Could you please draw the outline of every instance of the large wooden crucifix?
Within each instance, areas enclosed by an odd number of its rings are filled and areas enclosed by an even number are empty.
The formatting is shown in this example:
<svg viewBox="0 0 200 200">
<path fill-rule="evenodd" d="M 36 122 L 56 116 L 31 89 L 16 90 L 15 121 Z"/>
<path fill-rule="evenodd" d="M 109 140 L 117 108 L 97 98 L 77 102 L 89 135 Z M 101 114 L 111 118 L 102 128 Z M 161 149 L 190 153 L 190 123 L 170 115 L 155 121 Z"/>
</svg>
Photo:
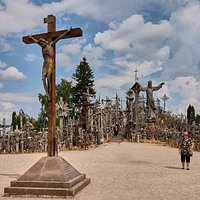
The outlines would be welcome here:
<svg viewBox="0 0 200 200">
<path fill-rule="evenodd" d="M 44 23 L 47 23 L 48 27 L 47 33 L 43 33 L 41 34 L 24 36 L 23 38 L 23 42 L 27 44 L 37 43 L 37 44 L 41 46 L 44 60 L 42 72 L 42 78 L 44 87 L 48 100 L 48 109 L 47 113 L 48 117 L 48 146 L 47 155 L 50 156 L 55 156 L 56 154 L 56 135 L 55 137 L 56 129 L 56 92 L 55 94 L 56 88 L 56 50 L 55 45 L 58 40 L 68 38 L 78 37 L 82 36 L 82 30 L 79 28 L 71 28 L 66 30 L 56 31 L 56 17 L 52 15 L 48 15 L 47 18 L 44 18 Z"/>
</svg>

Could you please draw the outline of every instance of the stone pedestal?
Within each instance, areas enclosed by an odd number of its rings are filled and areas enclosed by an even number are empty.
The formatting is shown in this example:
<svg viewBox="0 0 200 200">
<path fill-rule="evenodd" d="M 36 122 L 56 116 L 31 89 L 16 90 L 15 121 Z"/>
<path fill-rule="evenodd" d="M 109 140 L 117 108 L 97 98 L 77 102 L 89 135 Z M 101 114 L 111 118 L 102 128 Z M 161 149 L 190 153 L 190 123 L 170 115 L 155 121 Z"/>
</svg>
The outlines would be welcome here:
<svg viewBox="0 0 200 200">
<path fill-rule="evenodd" d="M 4 188 L 4 196 L 22 195 L 41 196 L 63 196 L 61 197 L 69 196 L 73 196 L 82 189 L 89 184 L 91 180 L 88 178 L 86 178 L 86 175 L 79 172 L 76 169 L 60 156 L 55 156 L 51 157 L 44 157 L 42 158 L 20 177 L 16 180 L 11 182 L 10 187 Z"/>
</svg>

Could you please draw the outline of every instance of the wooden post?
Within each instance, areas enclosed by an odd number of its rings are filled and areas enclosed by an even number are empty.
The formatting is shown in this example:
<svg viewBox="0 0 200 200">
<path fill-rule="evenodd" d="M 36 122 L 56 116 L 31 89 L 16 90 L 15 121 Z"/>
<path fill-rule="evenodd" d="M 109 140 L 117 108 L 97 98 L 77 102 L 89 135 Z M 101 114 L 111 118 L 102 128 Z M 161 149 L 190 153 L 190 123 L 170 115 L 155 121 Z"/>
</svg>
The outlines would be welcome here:
<svg viewBox="0 0 200 200">
<path fill-rule="evenodd" d="M 53 54 L 51 58 L 52 60 L 53 65 L 52 70 L 51 79 L 49 80 L 51 84 L 47 84 L 49 85 L 49 93 L 50 99 L 48 102 L 48 112 L 47 110 L 48 118 L 48 144 L 47 155 L 50 156 L 55 156 L 56 152 L 56 139 L 55 135 L 56 131 L 56 84 L 56 51 L 55 44 L 52 46 L 53 50 Z M 65 35 L 61 38 L 58 37 L 62 35 L 62 34 L 66 32 L 67 30 L 56 31 L 56 17 L 52 15 L 48 15 L 47 18 L 44 18 L 44 23 L 47 23 L 47 33 L 46 33 L 39 34 L 31 36 L 33 37 L 37 40 L 42 39 L 40 38 L 45 39 L 49 43 L 56 40 L 57 38 L 62 39 L 76 37 L 82 36 L 82 30 L 79 28 L 70 29 L 70 32 Z M 23 42 L 27 44 L 36 43 L 33 39 L 28 36 L 24 36 L 23 38 Z"/>
<path fill-rule="evenodd" d="M 55 80 L 56 73 L 55 67 L 56 68 L 56 56 L 55 44 L 53 47 L 54 50 L 53 61 L 54 66 L 52 72 L 52 80 L 50 80 L 51 82 L 51 88 L 49 88 L 51 101 L 48 101 L 48 112 L 47 110 L 48 116 L 48 148 L 47 150 L 48 156 L 55 156 L 56 150 L 56 139 L 55 135 L 56 131 L 56 115 L 55 102 L 56 104 L 55 97 L 56 95 L 55 90 L 55 86 L 56 78 Z M 55 32 L 56 30 L 56 20 L 55 16 L 51 15 L 48 16 L 48 17 L 44 19 L 44 23 L 47 23 L 47 32 L 50 33 Z M 50 42 L 54 39 L 52 37 L 48 37 L 46 41 Z"/>
</svg>

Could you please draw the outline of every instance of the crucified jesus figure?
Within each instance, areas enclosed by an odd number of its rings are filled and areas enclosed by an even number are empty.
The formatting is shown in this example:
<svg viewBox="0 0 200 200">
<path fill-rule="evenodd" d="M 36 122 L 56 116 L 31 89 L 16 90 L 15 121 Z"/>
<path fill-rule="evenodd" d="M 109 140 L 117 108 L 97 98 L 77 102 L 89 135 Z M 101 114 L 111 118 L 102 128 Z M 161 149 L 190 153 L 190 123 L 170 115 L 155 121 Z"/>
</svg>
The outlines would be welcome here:
<svg viewBox="0 0 200 200">
<path fill-rule="evenodd" d="M 49 102 L 51 99 L 51 81 L 52 73 L 54 66 L 54 46 L 56 42 L 67 34 L 73 29 L 71 28 L 65 32 L 58 37 L 54 40 L 50 42 L 49 43 L 46 39 L 42 38 L 37 39 L 35 38 L 31 35 L 27 36 L 30 38 L 36 43 L 41 46 L 42 50 L 42 53 L 44 60 L 42 71 L 42 77 L 43 85 Z"/>
</svg>

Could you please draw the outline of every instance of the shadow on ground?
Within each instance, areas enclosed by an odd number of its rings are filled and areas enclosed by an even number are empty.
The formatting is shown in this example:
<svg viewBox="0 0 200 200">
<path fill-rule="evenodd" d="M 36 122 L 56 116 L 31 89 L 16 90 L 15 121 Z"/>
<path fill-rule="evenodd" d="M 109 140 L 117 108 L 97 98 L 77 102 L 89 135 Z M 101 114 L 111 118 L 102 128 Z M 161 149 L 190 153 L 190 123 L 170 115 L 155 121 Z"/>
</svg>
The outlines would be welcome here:
<svg viewBox="0 0 200 200">
<path fill-rule="evenodd" d="M 0 176 L 8 176 L 10 178 L 17 178 L 21 175 L 17 174 L 0 174 Z"/>
<path fill-rule="evenodd" d="M 168 166 L 163 166 L 164 168 L 173 169 L 182 169 L 180 167 Z"/>
</svg>

